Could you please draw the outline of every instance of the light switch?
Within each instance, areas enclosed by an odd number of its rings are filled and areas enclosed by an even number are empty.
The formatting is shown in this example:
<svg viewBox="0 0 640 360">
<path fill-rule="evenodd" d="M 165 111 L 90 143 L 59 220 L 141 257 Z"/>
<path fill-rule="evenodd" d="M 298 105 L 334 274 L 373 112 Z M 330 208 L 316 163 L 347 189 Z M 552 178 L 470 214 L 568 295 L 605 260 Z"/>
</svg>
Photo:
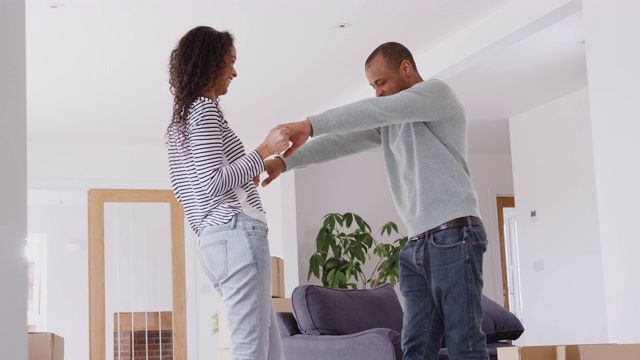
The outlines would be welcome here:
<svg viewBox="0 0 640 360">
<path fill-rule="evenodd" d="M 532 221 L 538 221 L 538 214 L 537 209 L 536 211 L 535 209 L 530 211 L 530 217 Z"/>
</svg>

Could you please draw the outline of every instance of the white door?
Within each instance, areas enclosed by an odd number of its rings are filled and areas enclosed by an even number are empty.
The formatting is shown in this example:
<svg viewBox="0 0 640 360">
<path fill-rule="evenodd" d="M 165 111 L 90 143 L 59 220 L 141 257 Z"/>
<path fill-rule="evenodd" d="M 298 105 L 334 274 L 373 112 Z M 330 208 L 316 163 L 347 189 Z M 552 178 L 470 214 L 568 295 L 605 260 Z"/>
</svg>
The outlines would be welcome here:
<svg viewBox="0 0 640 360">
<path fill-rule="evenodd" d="M 517 226 L 516 212 L 514 208 L 504 208 L 503 211 L 504 216 L 505 238 L 506 262 L 508 286 L 509 291 L 508 294 L 509 308 L 522 322 L 522 304 L 520 286 L 519 264 L 518 249 Z"/>
</svg>

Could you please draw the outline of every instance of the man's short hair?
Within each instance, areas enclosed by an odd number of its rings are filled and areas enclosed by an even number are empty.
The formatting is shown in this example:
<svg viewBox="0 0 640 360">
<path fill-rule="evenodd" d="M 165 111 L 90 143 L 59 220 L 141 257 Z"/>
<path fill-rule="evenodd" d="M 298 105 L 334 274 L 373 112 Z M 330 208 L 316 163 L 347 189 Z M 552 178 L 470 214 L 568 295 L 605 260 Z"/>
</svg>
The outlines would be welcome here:
<svg viewBox="0 0 640 360">
<path fill-rule="evenodd" d="M 410 51 L 403 45 L 399 43 L 395 42 L 387 42 L 377 47 L 370 55 L 367 59 L 365 63 L 365 69 L 369 64 L 378 54 L 382 54 L 387 66 L 391 69 L 395 70 L 399 68 L 401 63 L 405 60 L 409 61 L 415 71 L 417 71 L 416 65 L 412 55 Z"/>
</svg>

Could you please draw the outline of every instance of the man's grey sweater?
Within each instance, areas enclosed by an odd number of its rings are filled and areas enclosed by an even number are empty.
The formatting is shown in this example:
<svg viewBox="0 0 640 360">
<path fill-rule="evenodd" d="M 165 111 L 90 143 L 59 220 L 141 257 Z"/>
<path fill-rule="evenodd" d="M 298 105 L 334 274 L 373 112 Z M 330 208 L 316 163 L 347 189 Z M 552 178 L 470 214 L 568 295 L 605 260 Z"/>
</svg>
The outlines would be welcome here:
<svg viewBox="0 0 640 360">
<path fill-rule="evenodd" d="M 450 220 L 464 216 L 479 216 L 475 190 L 470 178 L 467 162 L 466 114 L 462 105 L 448 85 L 442 81 L 433 79 L 421 82 L 408 89 L 391 96 L 366 99 L 309 117 L 313 128 L 314 139 L 308 142 L 285 160 L 287 171 L 312 164 L 324 162 L 377 147 L 382 146 L 387 176 L 398 212 L 408 228 L 410 236 L 416 235 Z"/>
</svg>

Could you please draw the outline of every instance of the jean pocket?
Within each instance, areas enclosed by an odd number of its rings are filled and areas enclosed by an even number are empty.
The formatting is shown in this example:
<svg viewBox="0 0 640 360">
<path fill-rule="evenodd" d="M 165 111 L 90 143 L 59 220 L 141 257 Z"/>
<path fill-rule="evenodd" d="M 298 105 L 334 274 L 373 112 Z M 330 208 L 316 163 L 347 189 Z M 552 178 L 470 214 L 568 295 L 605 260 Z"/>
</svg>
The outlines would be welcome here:
<svg viewBox="0 0 640 360">
<path fill-rule="evenodd" d="M 463 227 L 457 227 L 443 230 L 431 235 L 429 242 L 434 247 L 442 249 L 451 249 L 460 247 L 461 245 L 465 243 L 465 235 Z"/>
<path fill-rule="evenodd" d="M 485 241 L 473 241 L 472 244 L 474 251 L 484 253 L 487 251 L 488 245 L 488 241 L 484 240 Z"/>
<path fill-rule="evenodd" d="M 488 238 L 484 226 L 474 226 L 466 229 L 467 233 L 467 237 L 471 243 L 474 249 L 483 251 L 482 253 L 486 252 L 488 245 Z"/>
<path fill-rule="evenodd" d="M 220 240 L 212 242 L 206 244 L 199 249 L 199 256 L 200 262 L 206 274 L 212 283 L 216 284 L 228 274 L 228 267 L 227 240 Z"/>
</svg>

